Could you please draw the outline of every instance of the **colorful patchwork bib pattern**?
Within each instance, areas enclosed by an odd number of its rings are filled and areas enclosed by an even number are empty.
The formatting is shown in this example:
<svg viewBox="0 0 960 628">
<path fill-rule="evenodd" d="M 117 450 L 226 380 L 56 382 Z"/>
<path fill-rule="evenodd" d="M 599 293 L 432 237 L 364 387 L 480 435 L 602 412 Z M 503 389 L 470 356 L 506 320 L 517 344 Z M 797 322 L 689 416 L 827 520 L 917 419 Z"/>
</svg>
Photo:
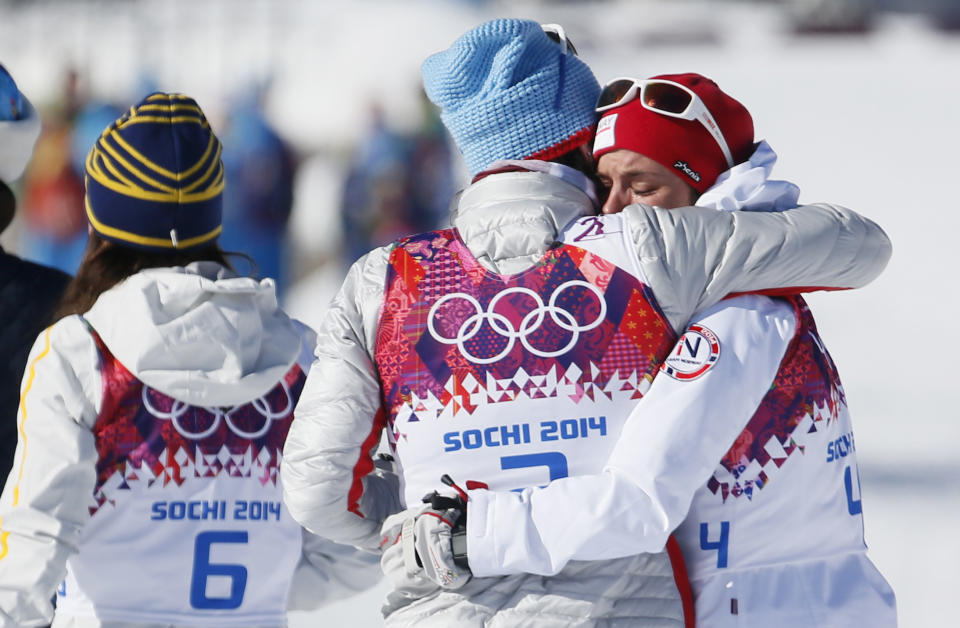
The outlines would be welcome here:
<svg viewBox="0 0 960 628">
<path fill-rule="evenodd" d="M 399 242 L 391 255 L 375 355 L 392 424 L 467 416 L 479 407 L 524 398 L 568 397 L 575 402 L 601 395 L 609 399 L 636 400 L 643 395 L 677 338 L 659 311 L 648 287 L 630 273 L 595 254 L 567 244 L 559 245 L 523 274 L 504 276 L 487 271 L 477 262 L 453 229 L 418 235 Z"/>
<path fill-rule="evenodd" d="M 752 418 L 723 458 L 720 466 L 706 486 L 714 493 L 720 491 L 725 501 L 729 495 L 752 497 L 753 491 L 762 489 L 774 473 L 791 455 L 804 453 L 806 436 L 837 420 L 845 398 L 837 369 L 819 337 L 811 312 L 801 297 L 791 297 L 797 315 L 798 327 L 794 338 L 786 352 L 771 388 Z"/>
<path fill-rule="evenodd" d="M 304 384 L 305 375 L 296 364 L 269 393 L 246 404 L 229 408 L 191 406 L 146 386 L 115 358 L 97 334 L 93 332 L 100 355 L 104 392 L 102 409 L 93 429 L 98 454 L 97 477 L 91 516 L 106 503 L 114 503 L 120 491 L 128 490 L 134 485 L 141 487 L 162 486 L 222 475 L 256 478 L 261 484 L 276 484 L 282 448 L 293 417 L 293 410 Z"/>
</svg>

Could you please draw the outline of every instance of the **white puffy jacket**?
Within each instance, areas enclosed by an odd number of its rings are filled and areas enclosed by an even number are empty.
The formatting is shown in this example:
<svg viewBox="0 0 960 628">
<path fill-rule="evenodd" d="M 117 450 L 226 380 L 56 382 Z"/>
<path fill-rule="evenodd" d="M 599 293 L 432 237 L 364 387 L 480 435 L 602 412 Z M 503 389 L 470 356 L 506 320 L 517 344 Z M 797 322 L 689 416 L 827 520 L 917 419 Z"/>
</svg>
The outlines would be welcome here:
<svg viewBox="0 0 960 628">
<path fill-rule="evenodd" d="M 299 528 L 280 505 L 280 487 L 263 472 L 276 474 L 281 435 L 271 431 L 284 410 L 266 398 L 300 363 L 307 372 L 314 332 L 287 317 L 278 307 L 272 281 L 236 277 L 217 263 L 203 262 L 184 267 L 144 270 L 102 294 L 89 313 L 62 319 L 40 335 L 28 359 L 18 417 L 20 436 L 13 468 L 0 502 L 0 627 L 46 626 L 54 613 L 50 598 L 61 585 L 55 625 L 95 627 L 199 625 L 285 625 L 285 608 L 313 608 L 377 582 L 376 556 L 316 537 Z M 115 448 L 96 423 L 104 402 L 114 396 L 116 381 L 104 381 L 104 352 L 98 348 L 95 333 L 120 364 L 148 389 L 176 400 L 167 414 L 158 411 L 140 431 L 174 428 L 191 443 L 207 442 L 189 431 L 200 415 L 211 418 L 229 444 L 238 433 L 264 435 L 252 460 L 224 447 L 215 455 L 155 450 L 154 466 L 122 467 L 104 484 L 99 477 Z M 201 609 L 179 615 L 164 609 L 165 600 L 180 593 Z M 253 401 L 262 411 L 251 424 L 240 424 L 230 408 Z M 230 595 L 216 589 L 215 575 L 228 582 Z M 228 611 L 214 608 L 232 597 L 239 604 Z M 132 584 L 135 595 L 115 594 Z M 117 442 L 141 436 L 117 434 Z M 135 555 L 114 556 L 113 547 Z M 144 431 L 142 449 L 153 443 Z M 187 538 L 181 552 L 177 538 Z M 142 592 L 146 603 L 133 599 Z"/>
<path fill-rule="evenodd" d="M 572 562 L 659 549 L 672 531 L 682 550 L 692 585 L 697 625 L 802 627 L 851 625 L 896 626 L 895 595 L 866 554 L 852 423 L 838 375 L 803 301 L 748 295 L 724 300 L 697 314 L 654 381 L 627 420 L 602 472 L 561 479 L 523 492 L 469 490 L 468 543 L 474 572 L 492 576 L 519 573 L 550 573 Z M 787 182 L 767 179 L 776 156 L 764 143 L 749 161 L 732 168 L 697 203 L 707 208 L 773 211 L 794 207 L 800 190 Z"/>
<path fill-rule="evenodd" d="M 890 256 L 890 243 L 878 226 L 851 211 L 828 205 L 812 205 L 780 214 L 723 213 L 711 209 L 687 208 L 669 211 L 632 205 L 622 213 L 641 269 L 671 327 L 679 333 L 694 313 L 717 302 L 729 293 L 790 287 L 849 288 L 865 285 L 880 273 Z M 380 438 L 381 391 L 372 356 L 383 298 L 389 246 L 374 250 L 353 265 L 319 332 L 317 354 L 284 449 L 285 461 L 282 470 L 285 500 L 290 511 L 306 528 L 339 541 L 371 547 L 378 545 L 381 521 L 404 506 L 394 487 L 373 471 L 370 459 Z M 413 625 L 431 616 L 437 622 L 515 625 L 522 618 L 533 625 L 595 625 L 614 620 L 613 606 L 620 600 L 619 613 L 636 599 L 626 580 L 612 581 L 604 569 L 627 574 L 631 568 L 626 562 L 573 563 L 550 579 L 515 573 L 506 580 L 478 578 L 456 592 L 400 590 L 390 598 L 384 610 L 396 625 Z M 487 268 L 506 275 L 529 268 L 560 240 L 565 229 L 576 219 L 595 213 L 587 193 L 567 181 L 539 172 L 493 174 L 464 190 L 451 219 L 472 254 Z M 577 599 L 559 600 L 552 589 L 576 584 Z M 620 618 L 649 617 L 649 601 Z M 490 558 L 475 556 L 468 546 L 470 564 L 484 565 Z M 595 217 L 597 230 L 613 224 L 611 218 Z M 676 625 L 676 619 L 663 619 L 662 625 Z M 484 590 L 471 594 L 471 585 Z"/>
</svg>

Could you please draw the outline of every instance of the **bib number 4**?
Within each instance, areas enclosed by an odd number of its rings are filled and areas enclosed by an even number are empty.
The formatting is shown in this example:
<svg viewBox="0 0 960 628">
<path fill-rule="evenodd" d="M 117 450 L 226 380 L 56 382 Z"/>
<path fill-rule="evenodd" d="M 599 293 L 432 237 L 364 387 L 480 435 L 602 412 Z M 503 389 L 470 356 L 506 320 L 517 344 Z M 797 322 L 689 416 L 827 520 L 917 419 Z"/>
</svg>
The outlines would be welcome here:
<svg viewBox="0 0 960 628">
<path fill-rule="evenodd" d="M 853 474 L 849 465 L 844 469 L 844 480 L 846 497 L 848 513 L 852 516 L 856 516 L 862 514 L 862 504 L 860 499 L 854 497 Z M 860 490 L 859 474 L 857 472 L 856 479 L 856 492 L 859 496 Z"/>
<path fill-rule="evenodd" d="M 215 544 L 248 544 L 248 535 L 247 531 L 209 531 L 198 534 L 195 541 L 194 558 L 190 591 L 190 603 L 193 608 L 215 610 L 227 610 L 239 608 L 243 601 L 247 577 L 247 569 L 241 564 L 211 563 L 211 547 Z M 221 589 L 226 589 L 229 582 L 229 593 L 226 597 L 209 595 L 208 585 L 212 584 Z"/>
<path fill-rule="evenodd" d="M 720 521 L 720 527 L 719 538 L 715 541 L 710 540 L 709 527 L 707 523 L 700 523 L 700 548 L 706 551 L 717 550 L 717 568 L 722 569 L 727 567 L 730 522 L 726 521 Z"/>
</svg>

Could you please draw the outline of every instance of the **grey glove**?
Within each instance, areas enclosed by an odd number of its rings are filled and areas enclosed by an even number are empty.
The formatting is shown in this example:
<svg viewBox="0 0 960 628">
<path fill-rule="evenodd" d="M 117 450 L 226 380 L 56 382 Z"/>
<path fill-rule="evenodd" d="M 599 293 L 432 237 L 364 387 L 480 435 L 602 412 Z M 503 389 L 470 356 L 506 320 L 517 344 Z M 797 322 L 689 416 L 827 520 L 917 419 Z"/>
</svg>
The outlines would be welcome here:
<svg viewBox="0 0 960 628">
<path fill-rule="evenodd" d="M 401 532 L 401 543 L 405 569 L 410 576 L 418 572 L 439 586 L 446 589 L 458 589 L 471 579 L 472 574 L 465 562 L 455 560 L 452 541 L 455 529 L 458 534 L 462 534 L 464 524 L 457 525 L 463 517 L 463 512 L 458 508 L 435 509 L 431 506 L 424 509 L 417 515 L 404 520 Z"/>
<path fill-rule="evenodd" d="M 409 511 L 392 516 L 385 521 L 381 538 L 381 549 L 383 553 L 381 564 L 385 573 L 393 579 L 397 578 L 401 569 L 409 583 L 424 579 L 444 589 L 458 589 L 472 578 L 467 562 L 466 551 L 466 504 L 467 494 L 444 475 L 441 481 L 457 490 L 458 497 L 445 496 L 434 492 L 424 497 L 425 506 L 414 512 Z M 400 549 L 400 556 L 396 557 L 396 549 Z"/>
</svg>

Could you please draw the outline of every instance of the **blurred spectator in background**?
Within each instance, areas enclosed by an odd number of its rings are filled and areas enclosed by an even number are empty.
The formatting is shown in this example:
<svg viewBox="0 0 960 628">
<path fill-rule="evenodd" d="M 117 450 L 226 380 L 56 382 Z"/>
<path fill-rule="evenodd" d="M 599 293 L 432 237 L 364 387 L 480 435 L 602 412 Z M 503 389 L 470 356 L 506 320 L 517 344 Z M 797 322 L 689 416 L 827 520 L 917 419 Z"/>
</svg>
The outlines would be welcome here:
<svg viewBox="0 0 960 628">
<path fill-rule="evenodd" d="M 16 419 L 20 385 L 29 350 L 40 331 L 51 322 L 50 317 L 70 277 L 62 272 L 23 260 L 0 249 L 0 315 L 4 323 L 0 330 L 0 353 L 5 360 L 0 367 L 0 486 L 4 483 L 11 466 L 17 439 Z M 7 184 L 20 177 L 29 159 L 41 127 L 39 116 L 28 100 L 21 94 L 9 73 L 0 64 L 0 233 L 9 225 L 14 216 L 16 199 Z"/>
<path fill-rule="evenodd" d="M 455 181 L 452 153 L 446 130 L 435 106 L 430 101 L 421 89 L 421 125 L 414 137 L 412 156 L 409 162 L 410 193 L 414 213 L 423 217 L 423 228 L 432 229 L 447 225 L 449 221 L 448 208 L 450 201 L 458 187 Z"/>
<path fill-rule="evenodd" d="M 869 33 L 875 26 L 877 14 L 877 0 L 785 0 L 784 8 L 792 30 L 798 34 L 827 35 L 831 34 L 852 35 Z"/>
<path fill-rule="evenodd" d="M 381 107 L 375 104 L 368 109 L 369 125 L 367 133 L 356 149 L 350 164 L 344 185 L 341 209 L 346 261 L 351 262 L 367 252 L 375 243 L 385 243 L 411 230 L 404 205 L 405 146 L 402 137 L 387 126 Z"/>
<path fill-rule="evenodd" d="M 21 251 L 25 257 L 70 273 L 75 272 L 86 245 L 87 234 L 83 203 L 83 189 L 82 167 L 77 171 L 72 158 L 72 128 L 83 105 L 78 86 L 78 76 L 75 70 L 67 70 L 61 100 L 43 113 L 43 128 L 29 168 L 24 178 L 24 212 L 25 222 L 21 236 Z"/>
<path fill-rule="evenodd" d="M 278 294 L 282 296 L 289 279 L 287 226 L 293 203 L 293 187 L 297 164 L 292 150 L 267 121 L 262 109 L 263 88 L 258 87 L 249 91 L 231 105 L 223 136 L 223 159 L 227 184 L 224 194 L 223 217 L 224 230 L 220 241 L 225 250 L 241 252 L 251 257 L 256 267 L 250 272 L 262 278 L 275 278 Z"/>
<path fill-rule="evenodd" d="M 379 104 L 372 104 L 369 109 L 369 130 L 354 153 L 344 185 L 341 207 L 345 261 L 350 264 L 371 249 L 388 243 L 403 235 L 437 228 L 446 218 L 447 203 L 453 192 L 453 179 L 451 155 L 444 130 L 438 116 L 423 97 L 422 120 L 418 129 L 410 135 L 405 135 L 389 127 Z"/>
<path fill-rule="evenodd" d="M 112 103 L 91 99 L 80 107 L 75 117 L 70 140 L 70 161 L 72 169 L 82 181 L 87 155 L 105 128 L 124 113 L 121 107 Z M 146 94 L 150 90 L 143 90 Z"/>
</svg>

